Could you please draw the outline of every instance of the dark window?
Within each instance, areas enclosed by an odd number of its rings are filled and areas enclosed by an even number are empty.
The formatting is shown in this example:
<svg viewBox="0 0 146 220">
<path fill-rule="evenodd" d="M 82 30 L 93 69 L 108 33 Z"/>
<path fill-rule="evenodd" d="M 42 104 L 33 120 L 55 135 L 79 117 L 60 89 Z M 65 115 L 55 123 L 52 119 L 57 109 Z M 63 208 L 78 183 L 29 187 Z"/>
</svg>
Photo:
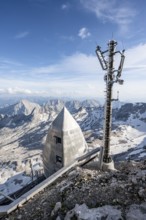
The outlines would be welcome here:
<svg viewBox="0 0 146 220">
<path fill-rule="evenodd" d="M 62 163 L 62 157 L 56 155 L 56 162 L 58 162 Z"/>
<path fill-rule="evenodd" d="M 55 137 L 54 135 L 56 144 L 59 143 L 61 144 L 61 138 L 56 136 Z"/>
</svg>

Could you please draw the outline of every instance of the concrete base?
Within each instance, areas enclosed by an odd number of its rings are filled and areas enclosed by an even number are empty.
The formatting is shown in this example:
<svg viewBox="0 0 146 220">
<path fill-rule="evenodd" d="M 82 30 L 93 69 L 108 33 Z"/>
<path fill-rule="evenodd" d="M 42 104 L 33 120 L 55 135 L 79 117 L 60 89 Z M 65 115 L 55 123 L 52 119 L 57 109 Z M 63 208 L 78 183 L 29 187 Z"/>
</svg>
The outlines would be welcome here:
<svg viewBox="0 0 146 220">
<path fill-rule="evenodd" d="M 114 161 L 113 160 L 109 163 L 104 163 L 103 161 L 102 166 L 102 170 L 105 171 L 115 171 L 116 169 L 114 167 Z"/>
</svg>

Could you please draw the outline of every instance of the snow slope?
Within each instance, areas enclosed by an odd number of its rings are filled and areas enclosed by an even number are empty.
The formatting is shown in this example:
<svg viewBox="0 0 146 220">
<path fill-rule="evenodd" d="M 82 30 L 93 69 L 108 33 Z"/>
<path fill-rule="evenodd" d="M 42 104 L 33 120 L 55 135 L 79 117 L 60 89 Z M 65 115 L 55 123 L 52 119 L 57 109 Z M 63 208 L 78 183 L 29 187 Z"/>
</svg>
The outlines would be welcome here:
<svg viewBox="0 0 146 220">
<path fill-rule="evenodd" d="M 41 155 L 43 146 L 45 141 L 48 129 L 50 125 L 65 104 L 81 127 L 86 139 L 89 144 L 90 149 L 102 146 L 103 127 L 104 108 L 96 100 L 76 101 L 64 101 L 55 99 L 57 100 L 51 100 L 41 106 L 37 104 L 24 100 L 18 103 L 0 109 L 1 116 L 0 119 L 0 162 L 1 160 L 0 179 L 2 185 L 5 181 L 9 185 L 13 185 L 13 175 L 17 175 L 19 181 L 19 174 L 22 178 L 26 179 L 23 174 L 25 171 L 25 167 L 20 168 L 19 173 L 12 169 L 10 164 L 18 160 L 23 161 L 32 158 L 36 155 Z M 122 160 L 129 159 L 140 160 L 146 158 L 146 103 L 120 103 L 115 105 L 113 111 L 113 118 L 111 140 L 111 154 L 114 156 L 115 160 Z M 5 169 L 1 164 L 6 164 Z M 21 182 L 23 186 L 25 180 Z M 3 191 L 5 187 L 1 185 Z M 38 163 L 35 161 L 34 166 Z M 17 184 L 18 188 L 21 184 Z M 29 182 L 30 175 L 28 179 Z"/>
<path fill-rule="evenodd" d="M 12 116 L 20 114 L 28 115 L 31 114 L 34 109 L 38 112 L 39 112 L 41 108 L 38 104 L 30 102 L 27 100 L 21 100 L 21 101 L 15 104 L 7 106 L 8 107 L 0 108 L 0 114 L 6 115 L 8 116 Z"/>
</svg>

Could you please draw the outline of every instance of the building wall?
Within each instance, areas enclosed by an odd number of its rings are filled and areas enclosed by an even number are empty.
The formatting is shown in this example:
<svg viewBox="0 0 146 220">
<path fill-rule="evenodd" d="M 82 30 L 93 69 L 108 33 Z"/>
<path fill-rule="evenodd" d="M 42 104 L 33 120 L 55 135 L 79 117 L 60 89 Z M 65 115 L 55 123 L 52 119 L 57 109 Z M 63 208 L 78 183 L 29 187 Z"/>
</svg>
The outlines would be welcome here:
<svg viewBox="0 0 146 220">
<path fill-rule="evenodd" d="M 87 149 L 87 146 L 84 137 L 80 128 L 79 126 L 78 128 L 69 131 L 63 132 L 63 148 L 64 162 L 64 166 L 66 166 L 68 165 L 77 158 L 85 153 Z"/>
<path fill-rule="evenodd" d="M 56 137 L 60 137 L 62 141 L 62 132 L 56 131 L 50 128 L 48 132 L 48 133 L 45 145 L 43 151 L 43 159 L 45 175 L 48 176 L 49 176 L 58 170 L 63 167 L 63 147 L 62 143 L 56 143 Z M 62 163 L 60 160 L 61 157 Z"/>
<path fill-rule="evenodd" d="M 49 129 L 46 141 L 43 152 L 43 159 L 45 175 L 47 177 L 51 175 L 64 166 L 68 166 L 70 164 L 77 158 L 83 155 L 87 150 L 87 145 L 81 130 L 80 127 L 76 127 L 78 128 L 68 131 L 58 131 L 52 128 Z M 56 143 L 56 137 L 61 138 L 61 143 Z"/>
<path fill-rule="evenodd" d="M 45 173 L 46 177 L 50 176 L 51 175 L 64 166 L 68 166 L 69 165 L 77 158 L 81 156 L 86 152 L 88 147 L 86 143 L 82 132 L 78 124 L 67 110 L 68 109 L 64 108 L 62 110 L 53 122 L 51 127 L 49 129 L 46 141 L 43 152 L 44 168 Z"/>
</svg>

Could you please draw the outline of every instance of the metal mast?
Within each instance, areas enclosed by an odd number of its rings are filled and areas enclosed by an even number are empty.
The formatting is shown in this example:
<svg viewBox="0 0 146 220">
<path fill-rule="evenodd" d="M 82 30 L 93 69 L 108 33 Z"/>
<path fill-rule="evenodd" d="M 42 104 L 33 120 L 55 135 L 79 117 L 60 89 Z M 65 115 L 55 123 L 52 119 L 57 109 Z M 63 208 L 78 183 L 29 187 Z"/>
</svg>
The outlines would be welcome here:
<svg viewBox="0 0 146 220">
<path fill-rule="evenodd" d="M 97 56 L 101 65 L 102 69 L 107 71 L 106 76 L 105 74 L 104 79 L 106 83 L 106 97 L 104 111 L 104 131 L 103 142 L 103 146 L 101 149 L 100 168 L 102 168 L 102 163 L 109 163 L 113 160 L 112 159 L 110 155 L 110 135 L 111 131 L 112 113 L 112 101 L 116 99 L 112 99 L 112 94 L 113 84 L 117 82 L 119 82 L 119 84 L 123 84 L 124 81 L 120 79 L 125 57 L 124 54 L 124 49 L 122 52 L 118 51 L 116 51 L 116 48 L 117 42 L 113 40 L 110 40 L 108 44 L 108 50 L 102 52 L 99 46 L 97 46 L 96 51 Z M 118 52 L 121 56 L 121 60 L 119 66 L 117 70 L 114 69 L 114 57 Z M 105 60 L 104 54 L 107 53 L 108 51 L 108 60 Z"/>
</svg>

